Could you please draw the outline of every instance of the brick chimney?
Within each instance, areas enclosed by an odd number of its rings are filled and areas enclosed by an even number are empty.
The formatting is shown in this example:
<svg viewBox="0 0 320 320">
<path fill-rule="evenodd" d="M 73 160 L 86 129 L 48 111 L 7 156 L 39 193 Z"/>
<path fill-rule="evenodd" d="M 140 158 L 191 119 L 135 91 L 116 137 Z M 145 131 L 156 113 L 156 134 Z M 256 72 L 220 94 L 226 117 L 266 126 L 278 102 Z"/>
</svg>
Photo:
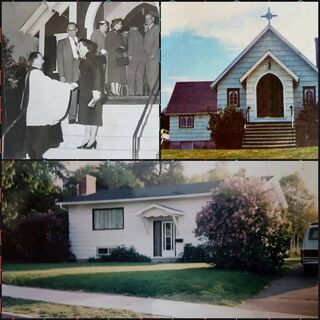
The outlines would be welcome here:
<svg viewBox="0 0 320 320">
<path fill-rule="evenodd" d="M 78 185 L 78 195 L 87 195 L 92 194 L 96 192 L 96 177 L 92 176 L 87 174 L 85 177 L 83 177 Z"/>
</svg>

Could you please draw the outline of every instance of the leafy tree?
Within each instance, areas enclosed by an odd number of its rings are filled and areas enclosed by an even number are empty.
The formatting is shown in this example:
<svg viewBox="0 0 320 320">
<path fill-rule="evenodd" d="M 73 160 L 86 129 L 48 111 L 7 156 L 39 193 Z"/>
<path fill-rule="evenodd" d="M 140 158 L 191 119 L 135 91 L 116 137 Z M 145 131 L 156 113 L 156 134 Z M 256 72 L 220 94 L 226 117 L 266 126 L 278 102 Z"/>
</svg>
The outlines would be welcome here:
<svg viewBox="0 0 320 320">
<path fill-rule="evenodd" d="M 290 238 L 288 235 L 288 227 L 281 215 L 281 210 L 274 205 L 275 195 L 272 190 L 265 190 L 265 184 L 261 179 L 252 177 L 248 178 L 237 176 L 233 176 L 221 183 L 219 187 L 213 190 L 212 196 L 212 200 L 207 203 L 197 215 L 196 220 L 197 226 L 195 230 L 195 235 L 205 242 L 211 253 L 212 261 L 218 268 L 235 269 L 241 269 L 259 272 L 269 272 L 281 267 L 284 258 L 289 247 Z"/>
<path fill-rule="evenodd" d="M 214 168 L 207 171 L 206 173 L 192 176 L 189 180 L 191 182 L 216 181 L 222 180 L 228 177 L 230 177 L 231 174 L 228 168 L 228 162 L 226 161 L 220 161 L 215 163 L 215 167 Z"/>
<path fill-rule="evenodd" d="M 209 130 L 211 130 L 211 138 L 216 144 L 218 148 L 227 148 L 225 149 L 239 148 L 242 146 L 242 142 L 244 133 L 244 129 L 245 119 L 242 112 L 233 107 L 227 107 L 224 109 L 219 109 L 217 113 L 211 114 L 209 122 Z"/>
<path fill-rule="evenodd" d="M 175 185 L 180 184 L 185 182 L 186 180 L 183 173 L 183 167 L 181 162 L 175 161 L 176 162 L 168 161 L 141 161 L 137 162 L 133 162 L 130 166 L 134 175 L 146 186 L 152 186 L 164 184 L 167 185 Z"/>
<path fill-rule="evenodd" d="M 315 201 L 314 196 L 310 194 L 301 176 L 296 172 L 280 179 L 280 184 L 282 188 L 288 204 L 288 208 L 286 211 L 287 218 L 290 223 L 290 227 L 292 235 L 292 248 L 297 248 L 299 244 L 303 237 L 304 232 L 310 223 L 317 221 L 317 212 L 315 206 Z"/>
<path fill-rule="evenodd" d="M 62 163 L 58 161 L 4 161 L 2 164 L 2 188 L 3 192 L 2 213 L 4 226 L 9 227 L 18 219 L 24 216 L 32 214 L 36 212 L 47 212 L 48 209 L 55 207 L 55 201 L 59 194 L 60 189 L 57 185 L 56 181 L 65 177 L 66 173 L 66 169 Z"/>
</svg>

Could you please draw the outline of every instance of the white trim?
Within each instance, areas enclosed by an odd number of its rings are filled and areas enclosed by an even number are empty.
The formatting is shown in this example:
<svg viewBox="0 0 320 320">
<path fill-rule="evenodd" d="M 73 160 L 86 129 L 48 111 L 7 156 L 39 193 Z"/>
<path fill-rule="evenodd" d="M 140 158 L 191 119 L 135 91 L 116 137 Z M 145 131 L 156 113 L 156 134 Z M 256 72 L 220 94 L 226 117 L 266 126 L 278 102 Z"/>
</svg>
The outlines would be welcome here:
<svg viewBox="0 0 320 320">
<path fill-rule="evenodd" d="M 121 199 L 105 200 L 101 200 L 83 201 L 63 202 L 58 202 L 55 204 L 60 205 L 73 205 L 92 204 L 111 203 L 128 202 L 145 201 L 161 199 L 170 199 L 189 198 L 200 197 L 209 196 L 211 195 L 211 191 L 206 193 L 190 194 L 184 195 L 168 196 L 148 197 L 129 199 L 125 198 Z"/>
<path fill-rule="evenodd" d="M 44 55 L 45 47 L 45 24 L 44 24 L 40 26 L 39 33 L 39 49 L 38 49 L 41 54 Z"/>
<path fill-rule="evenodd" d="M 269 30 L 271 30 L 277 36 L 286 44 L 297 54 L 310 66 L 318 73 L 318 70 L 316 66 L 308 59 L 296 48 L 287 40 L 274 28 L 270 25 L 267 25 L 258 35 L 236 58 L 211 84 L 211 88 L 215 87 L 220 80 L 227 74 L 232 67 L 236 65 L 241 58 L 247 53 L 264 34 Z"/>
<path fill-rule="evenodd" d="M 240 79 L 241 84 L 260 64 L 269 56 L 270 57 L 281 67 L 297 82 L 299 81 L 299 77 L 292 71 L 283 63 L 269 50 L 250 68 Z"/>
<path fill-rule="evenodd" d="M 155 208 L 166 212 L 171 215 L 178 216 L 182 216 L 185 214 L 182 211 L 171 208 L 173 209 L 171 209 L 164 206 L 159 205 L 155 204 L 153 204 L 144 209 L 140 210 L 136 215 L 142 217 L 143 217 L 146 212 L 150 210 Z"/>
<path fill-rule="evenodd" d="M 86 13 L 84 27 L 86 28 L 87 34 L 87 38 L 90 39 L 91 35 L 94 30 L 94 23 L 98 10 L 100 6 L 103 2 L 98 2 L 98 1 L 96 2 L 90 2 L 90 4 L 88 8 Z"/>
</svg>

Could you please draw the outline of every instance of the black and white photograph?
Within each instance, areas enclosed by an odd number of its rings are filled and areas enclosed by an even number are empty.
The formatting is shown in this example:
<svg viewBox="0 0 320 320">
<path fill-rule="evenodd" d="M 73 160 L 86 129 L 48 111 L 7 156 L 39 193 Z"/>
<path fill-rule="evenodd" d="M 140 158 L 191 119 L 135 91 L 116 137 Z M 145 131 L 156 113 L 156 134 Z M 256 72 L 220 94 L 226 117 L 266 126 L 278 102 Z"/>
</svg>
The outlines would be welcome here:
<svg viewBox="0 0 320 320">
<path fill-rule="evenodd" d="M 4 98 L 3 159 L 154 159 L 159 158 L 159 2 L 55 2 L 39 1 L 37 2 L 3 2 L 2 7 L 3 29 L 3 73 L 5 81 Z"/>
</svg>

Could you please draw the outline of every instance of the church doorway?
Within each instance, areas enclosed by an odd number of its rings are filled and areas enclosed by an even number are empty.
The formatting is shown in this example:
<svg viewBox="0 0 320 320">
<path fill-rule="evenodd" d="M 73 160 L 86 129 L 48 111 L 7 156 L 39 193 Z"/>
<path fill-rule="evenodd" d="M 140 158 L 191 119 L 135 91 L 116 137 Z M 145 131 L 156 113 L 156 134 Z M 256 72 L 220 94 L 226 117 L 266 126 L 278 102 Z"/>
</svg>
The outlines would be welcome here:
<svg viewBox="0 0 320 320">
<path fill-rule="evenodd" d="M 257 118 L 278 118 L 284 116 L 283 93 L 283 86 L 279 78 L 272 74 L 268 73 L 262 77 L 259 81 L 257 85 Z"/>
</svg>

